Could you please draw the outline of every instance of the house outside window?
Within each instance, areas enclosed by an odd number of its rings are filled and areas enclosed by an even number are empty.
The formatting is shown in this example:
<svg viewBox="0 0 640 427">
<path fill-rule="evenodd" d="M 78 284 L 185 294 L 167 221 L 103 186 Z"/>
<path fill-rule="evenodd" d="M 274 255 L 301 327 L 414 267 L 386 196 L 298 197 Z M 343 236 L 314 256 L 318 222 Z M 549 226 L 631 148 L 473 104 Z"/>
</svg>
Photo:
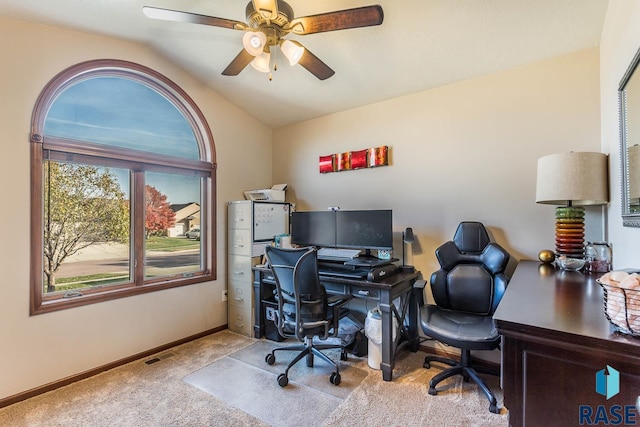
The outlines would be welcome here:
<svg viewBox="0 0 640 427">
<path fill-rule="evenodd" d="M 112 60 L 97 60 L 79 64 L 61 72 L 43 90 L 34 109 L 31 133 L 31 218 L 31 315 L 212 280 L 216 278 L 215 251 L 215 155 L 213 139 L 203 115 L 187 94 L 174 83 L 155 71 L 131 62 Z"/>
</svg>

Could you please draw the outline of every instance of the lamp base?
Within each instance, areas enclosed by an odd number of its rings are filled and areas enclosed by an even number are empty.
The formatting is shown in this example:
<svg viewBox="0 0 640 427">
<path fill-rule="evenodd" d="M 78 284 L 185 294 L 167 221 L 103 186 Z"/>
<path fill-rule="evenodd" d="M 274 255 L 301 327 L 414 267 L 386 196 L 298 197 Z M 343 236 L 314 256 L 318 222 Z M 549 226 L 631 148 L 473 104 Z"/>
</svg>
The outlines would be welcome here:
<svg viewBox="0 0 640 427">
<path fill-rule="evenodd" d="M 560 207 L 556 208 L 556 229 L 555 234 L 556 256 L 563 256 L 574 258 L 584 259 L 584 208 L 580 206 L 576 207 L 572 206 Z"/>
<path fill-rule="evenodd" d="M 408 265 L 402 265 L 398 267 L 398 271 L 404 273 L 411 273 L 415 272 L 415 270 L 414 266 Z"/>
</svg>

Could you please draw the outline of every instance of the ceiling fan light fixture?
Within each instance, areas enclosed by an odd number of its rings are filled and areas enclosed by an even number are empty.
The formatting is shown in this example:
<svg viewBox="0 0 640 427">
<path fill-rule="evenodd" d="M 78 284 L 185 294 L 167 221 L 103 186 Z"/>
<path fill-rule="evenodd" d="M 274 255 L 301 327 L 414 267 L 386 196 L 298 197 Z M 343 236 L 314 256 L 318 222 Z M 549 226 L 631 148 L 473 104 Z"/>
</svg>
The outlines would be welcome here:
<svg viewBox="0 0 640 427">
<path fill-rule="evenodd" d="M 263 32 L 259 31 L 248 31 L 243 36 L 243 46 L 246 51 L 253 56 L 257 56 L 256 57 L 262 53 L 267 40 L 266 36 Z"/>
<path fill-rule="evenodd" d="M 255 69 L 261 72 L 265 73 L 270 72 L 270 53 L 264 52 L 263 52 L 256 56 L 251 62 L 251 66 Z"/>
<path fill-rule="evenodd" d="M 281 49 L 284 55 L 288 60 L 291 66 L 295 65 L 299 62 L 301 58 L 304 53 L 304 47 L 300 44 L 294 41 L 288 40 L 284 40 L 281 44 Z"/>
</svg>

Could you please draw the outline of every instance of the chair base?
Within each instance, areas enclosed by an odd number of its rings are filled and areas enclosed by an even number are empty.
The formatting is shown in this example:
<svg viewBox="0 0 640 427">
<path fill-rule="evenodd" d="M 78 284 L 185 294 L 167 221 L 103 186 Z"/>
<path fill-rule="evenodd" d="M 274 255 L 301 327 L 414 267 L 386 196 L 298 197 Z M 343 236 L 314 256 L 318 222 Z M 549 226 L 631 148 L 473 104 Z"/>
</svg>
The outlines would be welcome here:
<svg viewBox="0 0 640 427">
<path fill-rule="evenodd" d="M 466 383 L 471 379 L 479 386 L 489 401 L 489 410 L 493 413 L 500 414 L 500 409 L 497 405 L 497 400 L 492 391 L 488 388 L 484 382 L 477 374 L 481 373 L 499 376 L 500 374 L 499 370 L 480 366 L 472 367 L 470 350 L 462 350 L 460 361 L 433 355 L 426 356 L 424 362 L 424 368 L 430 369 L 430 362 L 439 362 L 451 366 L 451 367 L 438 374 L 431 379 L 429 383 L 429 395 L 437 395 L 436 385 L 445 379 L 455 375 L 461 375 Z"/>
<path fill-rule="evenodd" d="M 303 358 L 306 358 L 306 363 L 307 367 L 313 367 L 314 363 L 314 356 L 316 356 L 333 366 L 334 370 L 330 377 L 330 382 L 336 386 L 340 384 L 341 378 L 338 365 L 320 350 L 335 349 L 341 349 L 341 360 L 346 360 L 346 351 L 342 345 L 336 344 L 313 344 L 313 337 L 306 337 L 303 344 L 277 348 L 265 356 L 265 362 L 270 365 L 275 364 L 275 351 L 298 351 L 299 353 L 288 365 L 284 372 L 278 376 L 278 384 L 283 387 L 288 384 L 288 372 L 293 366 Z"/>
</svg>

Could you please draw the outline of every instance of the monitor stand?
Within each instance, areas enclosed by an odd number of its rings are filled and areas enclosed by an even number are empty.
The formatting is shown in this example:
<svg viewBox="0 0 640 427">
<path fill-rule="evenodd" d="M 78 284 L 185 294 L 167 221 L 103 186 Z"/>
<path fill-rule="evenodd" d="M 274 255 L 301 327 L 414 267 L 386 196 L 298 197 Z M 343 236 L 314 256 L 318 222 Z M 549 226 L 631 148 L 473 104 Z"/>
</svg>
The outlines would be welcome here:
<svg viewBox="0 0 640 427">
<path fill-rule="evenodd" d="M 397 259 L 380 259 L 371 255 L 371 250 L 367 249 L 364 254 L 354 258 L 345 262 L 345 265 L 349 265 L 359 267 L 367 267 L 371 268 L 379 266 L 386 265 L 399 260 Z"/>
</svg>

